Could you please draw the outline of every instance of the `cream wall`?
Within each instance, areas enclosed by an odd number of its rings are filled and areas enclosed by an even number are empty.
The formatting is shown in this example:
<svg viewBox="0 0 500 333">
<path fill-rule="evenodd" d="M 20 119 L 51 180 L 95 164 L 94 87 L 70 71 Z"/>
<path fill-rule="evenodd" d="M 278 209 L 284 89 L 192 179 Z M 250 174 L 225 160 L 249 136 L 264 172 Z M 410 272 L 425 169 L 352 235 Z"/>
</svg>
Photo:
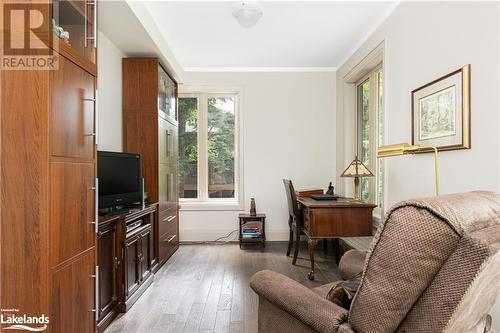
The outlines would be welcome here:
<svg viewBox="0 0 500 333">
<path fill-rule="evenodd" d="M 385 79 L 385 113 L 386 143 L 411 142 L 411 116 L 410 91 L 466 64 L 471 63 L 471 75 L 472 149 L 468 150 L 444 152 L 440 154 L 441 193 L 452 193 L 479 189 L 500 191 L 500 152 L 499 135 L 500 124 L 499 81 L 499 2 L 402 2 L 386 20 L 337 71 L 337 132 L 342 133 L 337 139 L 337 165 L 344 165 L 346 157 L 354 152 L 354 134 L 353 110 L 344 107 L 347 102 L 343 100 L 344 76 L 378 45 L 383 42 Z M 406 198 L 433 195 L 433 156 L 423 155 L 386 159 L 386 171 L 385 202 L 386 207 Z M 495 331 L 500 331 L 500 304 L 492 310 Z"/>
<path fill-rule="evenodd" d="M 288 220 L 286 200 L 282 179 L 287 177 L 293 180 L 296 188 L 321 187 L 325 188 L 336 174 L 335 163 L 334 111 L 335 105 L 335 73 L 187 73 L 181 91 L 193 86 L 210 90 L 237 89 L 241 91 L 241 104 L 243 136 L 242 148 L 243 156 L 243 181 L 245 210 L 249 210 L 249 199 L 255 197 L 258 212 L 267 213 L 266 231 L 268 240 L 288 240 Z M 180 240 L 213 240 L 238 228 L 237 211 L 180 211 Z"/>
<path fill-rule="evenodd" d="M 99 117 L 98 122 L 99 150 L 116 151 L 122 151 L 122 59 L 124 55 L 104 34 L 99 31 L 98 38 L 98 107 Z"/>
</svg>

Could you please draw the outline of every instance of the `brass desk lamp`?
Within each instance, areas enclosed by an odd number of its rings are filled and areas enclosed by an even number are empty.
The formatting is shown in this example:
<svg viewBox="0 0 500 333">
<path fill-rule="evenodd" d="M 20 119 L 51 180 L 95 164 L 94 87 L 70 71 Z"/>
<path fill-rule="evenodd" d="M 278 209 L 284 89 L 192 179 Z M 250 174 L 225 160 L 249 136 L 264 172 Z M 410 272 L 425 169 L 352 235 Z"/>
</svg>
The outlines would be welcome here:
<svg viewBox="0 0 500 333">
<path fill-rule="evenodd" d="M 359 185 L 360 185 L 359 177 L 370 177 L 374 176 L 372 172 L 360 161 L 356 155 L 355 158 L 350 164 L 344 171 L 341 175 L 341 177 L 354 177 L 355 191 L 355 201 L 361 201 L 361 197 Z"/>
<path fill-rule="evenodd" d="M 383 146 L 378 149 L 377 154 L 377 158 L 382 158 L 410 154 L 414 154 L 432 150 L 434 151 L 435 163 L 435 185 L 436 195 L 439 195 L 439 166 L 438 151 L 436 147 L 427 147 L 415 145 L 411 145 L 407 143 L 396 144 Z"/>
</svg>

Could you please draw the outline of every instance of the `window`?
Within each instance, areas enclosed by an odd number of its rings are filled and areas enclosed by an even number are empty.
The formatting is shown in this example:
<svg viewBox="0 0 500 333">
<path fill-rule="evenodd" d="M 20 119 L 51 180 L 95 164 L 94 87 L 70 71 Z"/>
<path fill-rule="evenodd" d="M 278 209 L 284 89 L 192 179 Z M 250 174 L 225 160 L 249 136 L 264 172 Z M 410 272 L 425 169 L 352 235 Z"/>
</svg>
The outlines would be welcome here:
<svg viewBox="0 0 500 333">
<path fill-rule="evenodd" d="M 361 178 L 361 198 L 363 200 L 377 204 L 380 213 L 382 209 L 383 199 L 383 161 L 376 158 L 376 152 L 378 147 L 383 144 L 384 133 L 383 128 L 384 121 L 383 106 L 383 72 L 381 67 L 378 67 L 356 84 L 357 94 L 357 115 L 358 137 L 358 145 L 357 149 L 359 159 L 374 173 L 375 177 L 369 177 Z"/>
<path fill-rule="evenodd" d="M 199 204 L 237 204 L 239 199 L 238 192 L 239 186 L 237 146 L 238 141 L 238 94 L 222 94 L 195 93 L 179 95 L 179 194 L 184 204 Z"/>
<path fill-rule="evenodd" d="M 179 98 L 179 122 L 178 126 L 179 136 L 179 180 L 180 198 L 198 198 L 198 172 L 198 130 L 197 126 L 198 122 L 198 97 L 187 97 L 185 98 Z"/>
</svg>

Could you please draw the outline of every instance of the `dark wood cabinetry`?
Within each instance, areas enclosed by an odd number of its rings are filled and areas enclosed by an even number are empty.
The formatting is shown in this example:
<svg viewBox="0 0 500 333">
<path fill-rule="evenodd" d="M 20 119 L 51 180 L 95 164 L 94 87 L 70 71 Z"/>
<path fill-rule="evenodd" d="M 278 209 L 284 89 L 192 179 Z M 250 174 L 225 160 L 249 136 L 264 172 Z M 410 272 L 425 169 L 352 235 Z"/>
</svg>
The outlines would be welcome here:
<svg viewBox="0 0 500 333">
<path fill-rule="evenodd" d="M 111 219 L 104 221 L 100 221 L 98 235 L 98 262 L 100 275 L 99 284 L 99 304 L 98 327 L 100 331 L 102 326 L 107 326 L 113 320 L 117 313 L 115 308 L 118 304 L 118 288 L 117 279 L 118 269 L 121 261 L 117 219 Z"/>
<path fill-rule="evenodd" d="M 2 229 L 0 236 L 1 283 L 0 302 L 3 309 L 18 309 L 16 315 L 39 316 L 45 315 L 50 318 L 48 329 L 51 333 L 79 332 L 84 333 L 94 332 L 97 313 L 96 284 L 99 274 L 96 261 L 96 147 L 95 124 L 96 54 L 95 43 L 90 42 L 80 48 L 81 35 L 95 31 L 94 13 L 97 1 L 53 1 L 51 6 L 53 18 L 70 33 L 70 43 L 55 39 L 60 46 L 53 50 L 57 60 L 57 68 L 53 70 L 0 70 L 0 109 L 1 180 L 2 188 L 0 202 Z M 23 15 L 17 15 L 11 26 L 22 26 Z M 86 16 L 86 20 L 80 20 L 81 15 Z M 28 9 L 32 2 L 25 2 Z M 85 30 L 79 28 L 80 23 Z"/>
<path fill-rule="evenodd" d="M 153 229 L 153 246 L 155 259 L 162 265 L 179 247 L 178 189 L 178 134 L 177 111 L 177 84 L 162 67 L 157 58 L 124 58 L 123 63 L 123 108 L 124 130 L 124 149 L 128 152 L 141 153 L 142 163 L 142 170 L 145 181 L 145 190 L 148 194 L 150 201 L 159 202 L 158 217 Z M 158 269 L 154 265 L 153 270 Z"/>
<path fill-rule="evenodd" d="M 153 230 L 157 215 L 157 203 L 147 205 L 144 209 L 136 209 L 128 213 L 107 217 L 99 217 L 98 246 L 99 252 L 98 261 L 100 274 L 99 285 L 99 315 L 97 327 L 100 333 L 109 325 L 119 312 L 126 312 L 137 300 L 153 281 L 153 267 L 158 264 L 154 256 L 153 237 Z"/>
<path fill-rule="evenodd" d="M 125 275 L 124 277 L 125 295 L 127 297 L 131 296 L 139 287 L 142 283 L 148 279 L 152 272 L 151 259 L 152 255 L 151 250 L 152 238 L 151 227 L 152 225 L 148 223 L 135 232 L 134 234 L 126 237 L 124 248 L 124 262 L 127 267 L 124 271 Z"/>
</svg>

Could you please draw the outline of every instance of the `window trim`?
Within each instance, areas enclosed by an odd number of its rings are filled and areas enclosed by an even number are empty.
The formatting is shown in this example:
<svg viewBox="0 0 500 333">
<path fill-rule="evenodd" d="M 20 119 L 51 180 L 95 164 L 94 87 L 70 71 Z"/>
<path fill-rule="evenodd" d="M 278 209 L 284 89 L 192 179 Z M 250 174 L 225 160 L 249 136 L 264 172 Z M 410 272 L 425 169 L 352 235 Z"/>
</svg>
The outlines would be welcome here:
<svg viewBox="0 0 500 333">
<path fill-rule="evenodd" d="M 185 88 L 184 91 L 179 93 L 178 97 L 183 98 L 196 97 L 198 102 L 197 127 L 197 147 L 198 151 L 197 170 L 198 198 L 179 198 L 180 206 L 180 211 L 219 211 L 242 210 L 244 207 L 242 172 L 243 161 L 242 156 L 242 143 L 243 139 L 242 122 L 242 94 L 240 90 L 236 89 L 228 89 L 212 90 L 210 89 L 196 90 Z M 208 97 L 221 97 L 223 96 L 235 96 L 235 139 L 234 178 L 235 186 L 234 190 L 235 194 L 235 198 L 208 198 L 208 162 L 207 149 L 208 135 L 207 131 L 208 123 Z"/>
<path fill-rule="evenodd" d="M 360 79 L 355 82 L 356 116 L 356 153 L 359 155 L 361 145 L 360 138 L 360 125 L 361 125 L 359 117 L 360 113 L 360 108 L 358 88 L 367 81 L 370 80 L 370 101 L 368 107 L 370 118 L 369 116 L 370 136 L 370 161 L 375 161 L 375 166 L 369 166 L 369 170 L 373 172 L 375 177 L 368 178 L 369 186 L 369 202 L 377 205 L 374 210 L 374 216 L 383 216 L 384 210 L 384 201 L 385 177 L 383 172 L 382 177 L 382 195 L 380 204 L 377 201 L 378 168 L 384 166 L 384 162 L 382 159 L 378 159 L 376 152 L 379 146 L 384 144 L 378 141 L 378 126 L 380 113 L 379 102 L 379 91 L 378 76 L 379 72 L 384 73 L 383 63 L 380 63 L 371 69 L 367 74 L 363 75 Z M 385 101 L 385 89 L 383 89 L 382 100 Z M 381 85 L 385 86 L 385 74 Z M 385 109 L 382 109 L 382 113 L 384 113 Z M 371 101 L 377 101 L 374 103 Z"/>
</svg>

